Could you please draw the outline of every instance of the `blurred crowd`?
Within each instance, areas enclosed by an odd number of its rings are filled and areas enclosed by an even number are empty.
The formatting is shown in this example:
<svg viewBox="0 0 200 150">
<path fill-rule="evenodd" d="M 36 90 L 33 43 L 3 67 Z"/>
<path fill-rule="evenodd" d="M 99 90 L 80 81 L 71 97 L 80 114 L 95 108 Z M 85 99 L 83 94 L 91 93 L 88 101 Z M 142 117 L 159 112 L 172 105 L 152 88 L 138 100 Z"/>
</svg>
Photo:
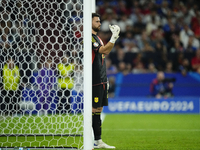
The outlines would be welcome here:
<svg viewBox="0 0 200 150">
<path fill-rule="evenodd" d="M 109 24 L 115 24 L 119 25 L 121 30 L 120 37 L 117 41 L 113 50 L 107 57 L 107 74 L 110 75 L 121 72 L 125 75 L 131 73 L 159 73 L 160 71 L 167 73 L 179 72 L 185 75 L 191 71 L 200 73 L 200 0 L 96 0 L 96 12 L 101 15 L 101 31 L 98 33 L 105 44 L 110 40 L 111 34 L 109 28 Z M 4 80 L 7 84 L 7 78 L 10 74 L 10 82 L 15 82 L 23 87 L 28 87 L 30 83 L 37 83 L 40 88 L 39 80 L 32 81 L 33 76 L 37 79 L 36 74 L 44 71 L 47 63 L 52 62 L 52 68 L 47 67 L 47 69 L 57 70 L 56 78 L 61 77 L 67 72 L 70 72 L 70 65 L 75 74 L 71 74 L 74 81 L 75 88 L 80 92 L 82 88 L 82 74 L 83 66 L 82 62 L 83 54 L 82 50 L 83 34 L 83 12 L 81 11 L 83 0 L 60 1 L 60 0 L 48 2 L 31 0 L 27 1 L 3 0 L 0 3 L 0 14 L 1 18 L 0 25 L 0 68 L 1 72 L 0 81 L 0 88 L 6 90 Z M 109 79 L 110 85 L 109 95 L 113 98 L 115 90 L 115 79 L 112 75 Z M 16 62 L 15 72 L 9 71 L 10 62 Z M 7 86 L 11 93 L 18 90 L 11 86 Z M 69 94 L 69 91 L 65 92 L 61 90 L 58 95 L 64 92 L 66 98 Z M 59 68 L 65 68 L 66 72 L 59 71 Z M 172 88 L 165 82 L 162 87 L 164 86 Z M 7 92 L 2 90 L 2 95 L 7 95 Z M 154 81 L 152 87 L 160 82 Z M 42 78 L 47 79 L 45 73 Z M 20 76 L 20 81 L 18 81 L 18 73 Z M 18 99 L 13 99 L 13 101 L 18 101 Z M 69 78 L 64 80 L 68 82 Z M 13 57 L 11 61 L 9 57 Z M 69 57 L 68 61 L 65 60 Z M 52 75 L 53 73 L 47 74 Z"/>
<path fill-rule="evenodd" d="M 101 31 L 99 35 L 105 43 L 108 42 L 110 37 L 109 24 L 116 24 L 120 26 L 121 30 L 120 37 L 117 41 L 113 50 L 107 58 L 107 73 L 112 74 L 118 72 L 123 72 L 123 74 L 134 73 L 155 73 L 158 71 L 163 71 L 167 73 L 180 72 L 185 75 L 190 71 L 192 71 L 200 73 L 200 10 L 199 12 L 200 1 L 196 0 L 124 0 L 96 0 L 96 10 L 101 16 Z"/>
</svg>

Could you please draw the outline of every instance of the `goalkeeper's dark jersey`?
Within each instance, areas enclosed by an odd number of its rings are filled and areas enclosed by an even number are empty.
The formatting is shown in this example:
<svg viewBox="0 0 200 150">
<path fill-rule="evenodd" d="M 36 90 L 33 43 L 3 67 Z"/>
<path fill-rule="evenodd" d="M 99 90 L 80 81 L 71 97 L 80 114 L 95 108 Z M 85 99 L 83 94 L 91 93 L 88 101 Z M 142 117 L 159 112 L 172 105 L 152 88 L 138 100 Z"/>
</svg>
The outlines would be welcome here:
<svg viewBox="0 0 200 150">
<path fill-rule="evenodd" d="M 99 54 L 99 49 L 103 44 L 102 40 L 96 35 L 92 34 L 92 82 L 93 86 L 99 85 L 101 84 L 105 84 L 107 83 L 106 66 L 105 59 L 105 55 L 100 53 Z"/>
</svg>

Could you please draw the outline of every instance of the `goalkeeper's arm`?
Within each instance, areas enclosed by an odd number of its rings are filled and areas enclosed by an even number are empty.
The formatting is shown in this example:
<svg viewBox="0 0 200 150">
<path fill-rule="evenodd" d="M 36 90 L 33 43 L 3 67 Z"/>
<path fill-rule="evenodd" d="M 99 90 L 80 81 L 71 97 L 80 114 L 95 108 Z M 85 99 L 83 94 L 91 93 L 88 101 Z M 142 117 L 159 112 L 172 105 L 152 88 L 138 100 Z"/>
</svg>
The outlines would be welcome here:
<svg viewBox="0 0 200 150">
<path fill-rule="evenodd" d="M 110 40 L 105 46 L 101 46 L 99 50 L 99 54 L 100 53 L 107 55 L 108 55 L 114 46 L 115 42 L 119 37 L 120 30 L 119 26 L 115 25 L 109 25 L 110 31 L 111 29 L 112 35 Z"/>
</svg>

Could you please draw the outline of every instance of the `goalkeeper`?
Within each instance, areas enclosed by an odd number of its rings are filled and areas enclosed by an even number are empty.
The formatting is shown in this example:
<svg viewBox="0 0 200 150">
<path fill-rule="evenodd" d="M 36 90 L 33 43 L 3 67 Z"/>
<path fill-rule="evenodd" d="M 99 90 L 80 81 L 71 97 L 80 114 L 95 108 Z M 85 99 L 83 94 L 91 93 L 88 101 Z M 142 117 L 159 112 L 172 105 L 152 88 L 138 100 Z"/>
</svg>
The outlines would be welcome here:
<svg viewBox="0 0 200 150">
<path fill-rule="evenodd" d="M 110 146 L 103 142 L 101 138 L 101 121 L 100 116 L 103 109 L 103 106 L 107 106 L 108 104 L 108 95 L 107 97 L 109 85 L 107 80 L 105 59 L 105 55 L 108 55 L 111 51 L 114 46 L 115 42 L 118 38 L 119 36 L 120 28 L 116 25 L 109 25 L 110 31 L 111 29 L 112 35 L 110 40 L 104 47 L 104 45 L 101 39 L 97 36 L 97 32 L 99 31 L 101 26 L 100 19 L 100 15 L 96 13 L 92 13 L 92 123 L 94 134 L 94 148 L 107 148 L 112 149 L 116 148 L 114 146 Z"/>
</svg>

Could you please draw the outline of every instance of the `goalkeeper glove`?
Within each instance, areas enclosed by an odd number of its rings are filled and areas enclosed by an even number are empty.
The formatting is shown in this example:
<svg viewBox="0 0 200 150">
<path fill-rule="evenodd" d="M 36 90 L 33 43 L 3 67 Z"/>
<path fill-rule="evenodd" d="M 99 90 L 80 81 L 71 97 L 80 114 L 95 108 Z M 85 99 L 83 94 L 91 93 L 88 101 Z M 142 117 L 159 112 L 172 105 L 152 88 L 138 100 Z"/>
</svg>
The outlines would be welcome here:
<svg viewBox="0 0 200 150">
<path fill-rule="evenodd" d="M 111 29 L 112 35 L 110 41 L 111 43 L 115 43 L 115 41 L 119 38 L 120 28 L 118 25 L 109 25 L 110 31 Z"/>
</svg>

